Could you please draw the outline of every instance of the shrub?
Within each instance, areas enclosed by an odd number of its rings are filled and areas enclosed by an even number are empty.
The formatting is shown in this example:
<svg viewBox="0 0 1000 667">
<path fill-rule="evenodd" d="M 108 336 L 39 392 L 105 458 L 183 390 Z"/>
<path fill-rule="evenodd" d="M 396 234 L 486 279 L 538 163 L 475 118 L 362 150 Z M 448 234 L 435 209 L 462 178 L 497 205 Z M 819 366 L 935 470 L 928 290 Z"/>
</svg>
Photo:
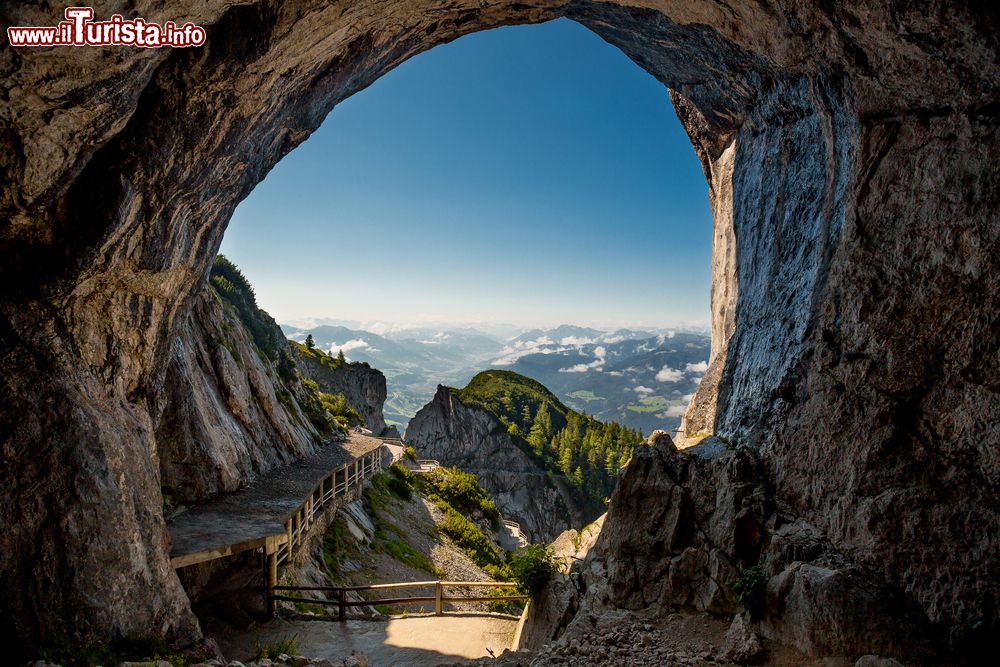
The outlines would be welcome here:
<svg viewBox="0 0 1000 667">
<path fill-rule="evenodd" d="M 258 661 L 266 659 L 271 660 L 277 659 L 279 655 L 296 655 L 298 652 L 298 645 L 297 634 L 280 640 L 276 640 L 262 644 L 257 639 L 256 646 L 256 652 L 253 660 Z"/>
<path fill-rule="evenodd" d="M 492 600 L 487 602 L 487 609 L 492 612 L 516 615 L 520 614 L 523 610 L 524 606 L 524 601 L 518 600 Z M 486 591 L 485 597 L 504 597 L 514 594 L 514 590 L 507 588 L 491 588 Z"/>
<path fill-rule="evenodd" d="M 511 556 L 510 565 L 515 579 L 518 583 L 520 588 L 530 595 L 537 595 L 546 587 L 558 570 L 558 563 L 548 546 L 537 544 L 531 544 L 518 550 Z"/>
<path fill-rule="evenodd" d="M 466 552 L 475 563 L 481 567 L 490 565 L 500 567 L 503 563 L 499 549 L 470 521 L 452 507 L 445 505 L 445 521 L 441 531 L 454 540 L 457 545 Z"/>
<path fill-rule="evenodd" d="M 427 478 L 438 496 L 450 506 L 468 513 L 479 511 L 490 523 L 494 530 L 498 530 L 500 526 L 501 516 L 496 504 L 490 499 L 485 491 L 479 484 L 475 475 L 456 468 L 440 468 Z"/>
<path fill-rule="evenodd" d="M 761 567 L 755 565 L 742 570 L 733 587 L 738 601 L 749 613 L 752 620 L 757 620 L 762 615 L 768 578 L 766 574 Z"/>
<path fill-rule="evenodd" d="M 341 423 L 349 426 L 362 425 L 365 423 L 364 417 L 354 408 L 348 404 L 345 396 L 340 393 L 333 393 L 319 392 L 318 395 L 323 408 Z"/>
<path fill-rule="evenodd" d="M 407 446 L 404 450 L 404 456 L 408 459 L 414 462 L 417 460 L 416 455 L 415 449 L 411 446 Z"/>
<path fill-rule="evenodd" d="M 394 495 L 404 500 L 409 500 L 412 495 L 412 487 L 404 480 L 398 477 L 392 476 L 388 478 L 386 485 L 389 491 Z"/>
</svg>

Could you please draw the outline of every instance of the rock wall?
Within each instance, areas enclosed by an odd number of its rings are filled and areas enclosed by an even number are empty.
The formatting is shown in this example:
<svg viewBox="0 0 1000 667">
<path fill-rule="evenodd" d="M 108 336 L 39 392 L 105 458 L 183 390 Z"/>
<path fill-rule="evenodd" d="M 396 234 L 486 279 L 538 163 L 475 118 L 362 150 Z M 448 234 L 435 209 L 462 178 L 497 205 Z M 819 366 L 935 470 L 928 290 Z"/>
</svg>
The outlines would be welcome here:
<svg viewBox="0 0 1000 667">
<path fill-rule="evenodd" d="M 201 501 L 218 492 L 236 490 L 258 474 L 313 452 L 320 437 L 299 406 L 306 401 L 299 380 L 284 382 L 279 376 L 274 364 L 258 352 L 235 312 L 209 286 L 196 295 L 193 306 L 172 342 L 170 360 L 162 389 L 163 405 L 155 431 L 160 463 L 160 483 L 175 502 Z"/>
<path fill-rule="evenodd" d="M 15 518 L 0 541 L 0 631 L 12 645 L 149 633 L 189 640 L 199 631 L 168 561 L 160 494 L 158 426 L 176 335 L 186 325 L 233 208 L 282 156 L 308 137 L 332 107 L 410 56 L 474 30 L 566 16 L 591 28 L 668 86 L 711 185 L 715 225 L 712 380 L 697 394 L 687 419 L 755 449 L 777 500 L 878 581 L 897 588 L 942 632 L 959 636 L 978 626 L 996 630 L 1000 611 L 998 530 L 1000 389 L 1000 230 L 997 168 L 1000 85 L 997 13 L 975 2 L 685 0 L 368 2 L 183 0 L 98 3 L 97 12 L 205 25 L 208 43 L 196 49 L 40 48 L 0 49 L 0 367 L 0 512 Z M 62 17 L 50 5 L 16 0 L 0 6 L 2 25 L 53 25 Z"/>
<path fill-rule="evenodd" d="M 434 398 L 411 418 L 403 439 L 416 450 L 418 458 L 437 459 L 442 465 L 458 467 L 474 474 L 496 503 L 504 517 L 518 522 L 531 541 L 552 541 L 562 532 L 572 527 L 582 527 L 586 521 L 572 496 L 550 479 L 546 472 L 526 455 L 521 445 L 517 444 L 500 421 L 484 409 L 465 405 L 446 387 L 439 385 Z"/>
<path fill-rule="evenodd" d="M 348 404 L 360 412 L 365 419 L 367 427 L 376 436 L 385 434 L 387 427 L 383 413 L 383 407 L 387 396 L 386 379 L 382 372 L 363 362 L 356 362 L 345 364 L 335 369 L 326 366 L 313 357 L 296 353 L 296 361 L 303 373 L 310 379 L 316 382 L 322 392 L 343 394 Z"/>
</svg>

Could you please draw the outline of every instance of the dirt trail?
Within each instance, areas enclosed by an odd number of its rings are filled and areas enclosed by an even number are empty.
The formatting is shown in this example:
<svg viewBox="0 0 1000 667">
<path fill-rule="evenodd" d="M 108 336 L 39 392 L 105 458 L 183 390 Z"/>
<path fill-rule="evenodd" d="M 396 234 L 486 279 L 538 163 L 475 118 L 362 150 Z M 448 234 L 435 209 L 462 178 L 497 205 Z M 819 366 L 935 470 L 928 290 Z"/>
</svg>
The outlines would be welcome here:
<svg viewBox="0 0 1000 667">
<path fill-rule="evenodd" d="M 517 623 L 516 618 L 494 615 L 452 614 L 443 616 L 412 616 L 385 621 L 351 620 L 344 623 L 320 620 L 280 620 L 261 627 L 258 636 L 246 633 L 220 640 L 222 650 L 229 659 L 246 660 L 253 656 L 257 640 L 262 644 L 296 636 L 298 643 L 297 653 L 315 659 L 342 660 L 354 650 L 366 653 L 371 667 L 423 667 L 488 656 L 488 648 L 498 654 L 510 646 Z"/>
</svg>

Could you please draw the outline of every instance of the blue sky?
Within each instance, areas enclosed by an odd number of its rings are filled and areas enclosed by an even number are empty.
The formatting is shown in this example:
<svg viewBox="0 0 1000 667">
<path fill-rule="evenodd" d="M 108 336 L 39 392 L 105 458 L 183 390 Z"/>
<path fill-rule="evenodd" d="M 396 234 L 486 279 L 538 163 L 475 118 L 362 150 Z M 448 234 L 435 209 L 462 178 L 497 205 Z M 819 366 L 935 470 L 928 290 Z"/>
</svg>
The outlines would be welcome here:
<svg viewBox="0 0 1000 667">
<path fill-rule="evenodd" d="M 576 23 L 562 20 L 540 25 L 502 28 L 470 35 L 413 58 L 336 107 L 308 140 L 279 163 L 235 212 L 221 250 L 240 266 L 255 287 L 260 305 L 281 321 L 322 317 L 418 324 L 489 322 L 548 327 L 564 322 L 596 326 L 675 326 L 709 319 L 711 224 L 705 180 L 692 148 L 673 111 L 665 87 L 600 38 Z"/>
</svg>

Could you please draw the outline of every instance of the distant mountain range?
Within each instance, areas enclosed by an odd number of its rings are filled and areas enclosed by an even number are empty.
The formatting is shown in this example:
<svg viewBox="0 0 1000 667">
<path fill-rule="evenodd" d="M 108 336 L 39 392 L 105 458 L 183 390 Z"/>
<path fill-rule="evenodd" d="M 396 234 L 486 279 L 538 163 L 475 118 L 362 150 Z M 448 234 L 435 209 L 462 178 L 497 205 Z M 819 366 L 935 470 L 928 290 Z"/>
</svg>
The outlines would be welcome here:
<svg viewBox="0 0 1000 667">
<path fill-rule="evenodd" d="M 615 421 L 647 433 L 658 428 L 674 429 L 707 366 L 710 343 L 708 334 L 677 331 L 603 330 L 570 325 L 525 331 L 507 339 L 472 328 L 450 329 L 411 329 L 385 330 L 382 335 L 365 330 L 325 324 L 309 328 L 281 325 L 288 338 L 301 342 L 311 333 L 317 347 L 335 354 L 341 349 L 351 361 L 366 361 L 386 374 L 389 391 L 384 413 L 386 421 L 404 426 L 413 415 L 434 396 L 437 385 L 464 386 L 477 372 L 490 368 L 510 370 L 535 379 L 553 391 L 568 406 L 606 421 Z"/>
</svg>

